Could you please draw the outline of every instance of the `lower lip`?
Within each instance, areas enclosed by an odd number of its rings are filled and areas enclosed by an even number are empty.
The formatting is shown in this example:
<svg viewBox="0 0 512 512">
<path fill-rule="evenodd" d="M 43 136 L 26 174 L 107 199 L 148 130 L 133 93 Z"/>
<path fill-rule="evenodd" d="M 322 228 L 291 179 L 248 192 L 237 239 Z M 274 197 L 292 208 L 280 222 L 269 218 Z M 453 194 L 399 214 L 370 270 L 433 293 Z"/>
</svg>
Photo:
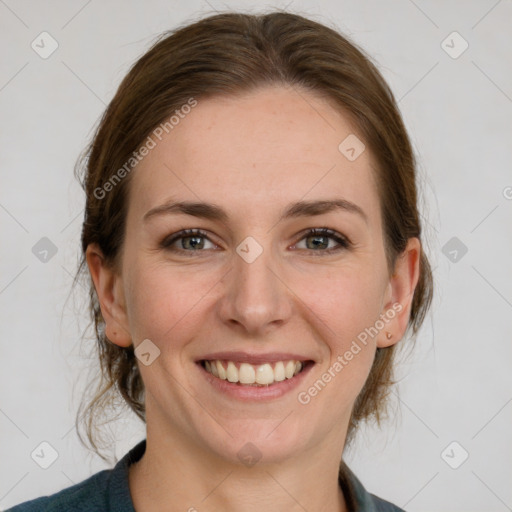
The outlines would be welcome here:
<svg viewBox="0 0 512 512">
<path fill-rule="evenodd" d="M 204 369 L 201 363 L 196 363 L 201 372 L 214 389 L 233 398 L 243 401 L 266 401 L 279 398 L 290 392 L 301 384 L 314 365 L 311 361 L 302 371 L 290 379 L 285 379 L 284 381 L 276 382 L 268 386 L 255 386 L 233 383 L 216 377 Z"/>
</svg>

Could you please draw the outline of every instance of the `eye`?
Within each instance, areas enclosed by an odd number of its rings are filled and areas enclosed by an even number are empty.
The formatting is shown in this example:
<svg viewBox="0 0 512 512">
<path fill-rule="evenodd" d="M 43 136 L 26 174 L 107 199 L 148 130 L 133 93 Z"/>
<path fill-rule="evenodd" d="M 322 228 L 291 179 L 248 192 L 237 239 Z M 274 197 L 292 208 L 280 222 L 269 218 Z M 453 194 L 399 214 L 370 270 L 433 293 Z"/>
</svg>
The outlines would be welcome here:
<svg viewBox="0 0 512 512">
<path fill-rule="evenodd" d="M 341 250 L 350 248 L 351 242 L 345 237 L 328 228 L 315 228 L 307 231 L 301 239 L 306 241 L 306 249 L 318 253 L 314 255 L 321 255 L 330 254 Z M 330 242 L 335 241 L 337 245 L 329 247 Z M 310 247 L 307 247 L 308 241 L 312 241 Z"/>
<path fill-rule="evenodd" d="M 174 252 L 190 255 L 195 253 L 204 252 L 204 249 L 211 249 L 215 250 L 217 246 L 210 240 L 205 232 L 197 229 L 187 229 L 171 235 L 163 240 L 160 244 L 161 248 Z M 346 237 L 328 228 L 314 228 L 305 232 L 299 242 L 306 241 L 306 246 L 305 250 L 321 255 L 329 254 L 350 248 L 352 244 Z M 205 240 L 214 247 L 205 247 Z M 328 247 L 334 241 L 336 245 Z M 292 247 L 297 248 L 298 243 Z M 312 241 L 308 248 L 309 241 Z"/>
<path fill-rule="evenodd" d="M 160 244 L 161 247 L 167 250 L 175 252 L 187 253 L 203 252 L 200 250 L 205 248 L 205 240 L 206 240 L 215 247 L 217 247 L 209 239 L 206 233 L 196 229 L 189 229 L 174 234 L 164 239 Z M 173 247 L 177 242 L 178 247 Z M 207 246 L 206 249 L 210 249 Z"/>
</svg>

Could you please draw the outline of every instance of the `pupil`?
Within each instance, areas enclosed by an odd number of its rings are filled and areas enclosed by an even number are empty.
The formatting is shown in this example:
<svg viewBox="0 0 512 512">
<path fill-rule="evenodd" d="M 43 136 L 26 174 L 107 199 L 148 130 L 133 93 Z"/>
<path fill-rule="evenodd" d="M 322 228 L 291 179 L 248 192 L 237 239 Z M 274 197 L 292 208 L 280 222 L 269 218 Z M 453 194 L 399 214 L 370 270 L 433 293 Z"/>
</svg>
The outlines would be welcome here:
<svg viewBox="0 0 512 512">
<path fill-rule="evenodd" d="M 325 247 L 328 245 L 325 243 L 318 243 L 314 242 L 315 247 Z M 312 239 L 318 241 L 319 239 L 323 239 L 325 242 L 326 237 L 317 236 Z"/>
<path fill-rule="evenodd" d="M 197 248 L 196 242 L 200 247 L 201 243 L 201 237 L 196 236 L 194 237 L 189 237 L 185 240 L 188 240 L 191 244 L 192 248 Z"/>
</svg>

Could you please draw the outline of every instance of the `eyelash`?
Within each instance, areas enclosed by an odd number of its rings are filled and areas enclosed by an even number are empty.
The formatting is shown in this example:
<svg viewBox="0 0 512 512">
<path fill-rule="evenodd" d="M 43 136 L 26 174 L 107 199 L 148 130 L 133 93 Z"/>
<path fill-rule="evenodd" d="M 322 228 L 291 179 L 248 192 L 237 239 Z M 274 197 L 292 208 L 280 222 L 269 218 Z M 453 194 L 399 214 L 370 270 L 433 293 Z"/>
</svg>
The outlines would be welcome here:
<svg viewBox="0 0 512 512">
<path fill-rule="evenodd" d="M 332 230 L 327 228 L 313 228 L 304 232 L 299 242 L 306 238 L 313 236 L 321 237 L 321 236 L 333 239 L 339 244 L 338 247 L 322 250 L 302 249 L 310 252 L 317 256 L 329 255 L 344 250 L 349 249 L 352 245 L 348 238 L 339 234 Z M 203 250 L 188 250 L 171 248 L 172 244 L 180 239 L 198 237 L 205 238 L 213 243 L 209 238 L 205 232 L 195 229 L 187 229 L 174 234 L 166 238 L 160 243 L 160 247 L 167 250 L 184 254 L 189 253 L 187 256 L 195 256 L 195 253 L 206 252 Z"/>
</svg>

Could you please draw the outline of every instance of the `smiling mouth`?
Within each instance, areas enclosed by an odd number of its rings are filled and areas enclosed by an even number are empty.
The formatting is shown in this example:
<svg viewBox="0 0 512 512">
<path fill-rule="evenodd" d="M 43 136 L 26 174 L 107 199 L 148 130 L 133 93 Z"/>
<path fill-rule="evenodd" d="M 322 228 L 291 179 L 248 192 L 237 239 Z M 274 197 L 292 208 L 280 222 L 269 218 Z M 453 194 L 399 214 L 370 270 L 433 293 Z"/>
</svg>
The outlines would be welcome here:
<svg viewBox="0 0 512 512">
<path fill-rule="evenodd" d="M 312 361 L 299 361 L 295 360 L 281 361 L 256 365 L 243 362 L 243 363 L 224 360 L 203 360 L 199 363 L 206 371 L 218 379 L 227 381 L 242 386 L 268 386 L 291 379 L 300 373 L 306 368 L 315 363 Z"/>
</svg>

